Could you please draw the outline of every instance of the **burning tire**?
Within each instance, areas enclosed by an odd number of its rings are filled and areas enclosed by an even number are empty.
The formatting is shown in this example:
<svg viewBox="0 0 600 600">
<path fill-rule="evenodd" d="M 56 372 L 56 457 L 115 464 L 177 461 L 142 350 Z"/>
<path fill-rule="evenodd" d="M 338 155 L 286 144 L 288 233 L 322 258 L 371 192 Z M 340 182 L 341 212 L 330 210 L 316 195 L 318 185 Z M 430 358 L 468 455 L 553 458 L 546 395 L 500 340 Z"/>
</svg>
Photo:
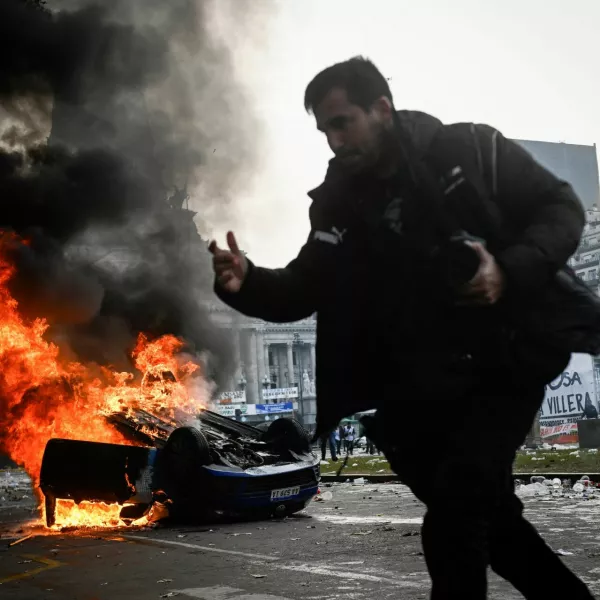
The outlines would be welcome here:
<svg viewBox="0 0 600 600">
<path fill-rule="evenodd" d="M 285 418 L 279 418 L 271 423 L 261 440 L 271 445 L 275 451 L 280 452 L 291 451 L 297 453 L 306 453 L 310 452 L 310 436 L 302 426 L 296 420 Z"/>
</svg>

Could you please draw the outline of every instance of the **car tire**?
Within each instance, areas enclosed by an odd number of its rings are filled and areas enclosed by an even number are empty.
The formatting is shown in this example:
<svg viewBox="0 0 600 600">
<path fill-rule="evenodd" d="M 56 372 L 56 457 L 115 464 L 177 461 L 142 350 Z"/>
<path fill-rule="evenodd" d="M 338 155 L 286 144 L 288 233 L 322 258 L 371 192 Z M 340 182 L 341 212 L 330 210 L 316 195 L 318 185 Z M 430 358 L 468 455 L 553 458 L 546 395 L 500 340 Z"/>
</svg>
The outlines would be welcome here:
<svg viewBox="0 0 600 600">
<path fill-rule="evenodd" d="M 310 452 L 310 436 L 300 423 L 293 419 L 285 418 L 279 418 L 271 423 L 261 440 L 271 445 L 276 452 L 280 452 L 291 451 L 297 453 L 306 453 Z"/>
<path fill-rule="evenodd" d="M 172 432 L 161 452 L 161 464 L 164 476 L 179 491 L 186 488 L 191 490 L 197 487 L 201 478 L 201 467 L 206 466 L 212 463 L 211 451 L 207 440 L 201 431 L 193 427 L 179 427 Z"/>
</svg>

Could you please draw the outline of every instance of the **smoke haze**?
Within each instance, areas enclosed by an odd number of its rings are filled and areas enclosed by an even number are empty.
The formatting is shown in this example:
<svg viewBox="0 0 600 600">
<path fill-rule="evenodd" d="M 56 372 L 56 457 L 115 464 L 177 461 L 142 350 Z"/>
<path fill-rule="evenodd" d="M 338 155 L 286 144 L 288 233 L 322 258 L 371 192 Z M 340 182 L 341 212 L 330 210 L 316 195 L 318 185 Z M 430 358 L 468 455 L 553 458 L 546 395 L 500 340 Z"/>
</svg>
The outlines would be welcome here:
<svg viewBox="0 0 600 600">
<path fill-rule="evenodd" d="M 233 200 L 240 188 L 250 186 L 260 143 L 260 129 L 243 85 L 238 80 L 230 44 L 223 39 L 223 14 L 230 28 L 238 27 L 235 39 L 252 39 L 252 29 L 269 17 L 271 4 L 263 1 L 243 3 L 244 10 L 236 11 L 231 3 L 217 0 L 103 0 L 100 6 L 89 0 L 55 0 L 48 3 L 48 11 L 37 10 L 18 0 L 0 2 L 0 136 L 0 228 L 17 232 L 29 240 L 28 246 L 14 245 L 14 255 L 19 271 L 11 286 L 26 317 L 45 316 L 50 320 L 53 339 L 68 345 L 80 359 L 124 366 L 136 334 L 141 330 L 154 335 L 169 333 L 185 337 L 190 353 L 208 355 L 209 372 L 221 384 L 231 372 L 231 341 L 212 325 L 206 303 L 213 299 L 209 257 L 196 229 L 209 230 L 216 224 L 233 221 Z"/>
</svg>

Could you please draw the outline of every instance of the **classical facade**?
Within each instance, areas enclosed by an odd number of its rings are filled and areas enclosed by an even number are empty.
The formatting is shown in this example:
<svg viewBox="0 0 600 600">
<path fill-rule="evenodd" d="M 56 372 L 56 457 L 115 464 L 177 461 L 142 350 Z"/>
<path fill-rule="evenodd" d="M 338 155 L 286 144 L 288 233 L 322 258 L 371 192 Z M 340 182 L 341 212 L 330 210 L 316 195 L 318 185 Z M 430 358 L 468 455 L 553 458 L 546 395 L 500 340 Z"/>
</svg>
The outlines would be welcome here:
<svg viewBox="0 0 600 600">
<path fill-rule="evenodd" d="M 245 390 L 245 402 L 250 405 L 280 404 L 283 396 L 293 398 L 294 410 L 307 427 L 315 422 L 316 321 L 313 317 L 294 323 L 278 324 L 245 317 L 219 303 L 212 308 L 214 323 L 233 332 L 236 342 L 235 346 L 237 370 L 229 385 L 230 391 Z M 247 416 L 249 421 L 257 421 L 264 420 L 260 414 Z M 290 392 L 295 387 L 296 393 Z"/>
</svg>

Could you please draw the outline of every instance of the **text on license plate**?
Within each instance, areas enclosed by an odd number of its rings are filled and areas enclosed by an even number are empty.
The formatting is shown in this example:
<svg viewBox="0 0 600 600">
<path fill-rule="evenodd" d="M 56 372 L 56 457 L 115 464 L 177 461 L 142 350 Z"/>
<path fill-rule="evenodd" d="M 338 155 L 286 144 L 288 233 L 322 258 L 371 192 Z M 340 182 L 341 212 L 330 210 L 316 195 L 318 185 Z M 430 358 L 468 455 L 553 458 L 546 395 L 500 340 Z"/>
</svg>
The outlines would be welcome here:
<svg viewBox="0 0 600 600">
<path fill-rule="evenodd" d="M 298 495 L 300 491 L 300 486 L 295 487 L 287 488 L 272 490 L 271 493 L 271 500 L 273 501 L 292 497 Z"/>
</svg>

